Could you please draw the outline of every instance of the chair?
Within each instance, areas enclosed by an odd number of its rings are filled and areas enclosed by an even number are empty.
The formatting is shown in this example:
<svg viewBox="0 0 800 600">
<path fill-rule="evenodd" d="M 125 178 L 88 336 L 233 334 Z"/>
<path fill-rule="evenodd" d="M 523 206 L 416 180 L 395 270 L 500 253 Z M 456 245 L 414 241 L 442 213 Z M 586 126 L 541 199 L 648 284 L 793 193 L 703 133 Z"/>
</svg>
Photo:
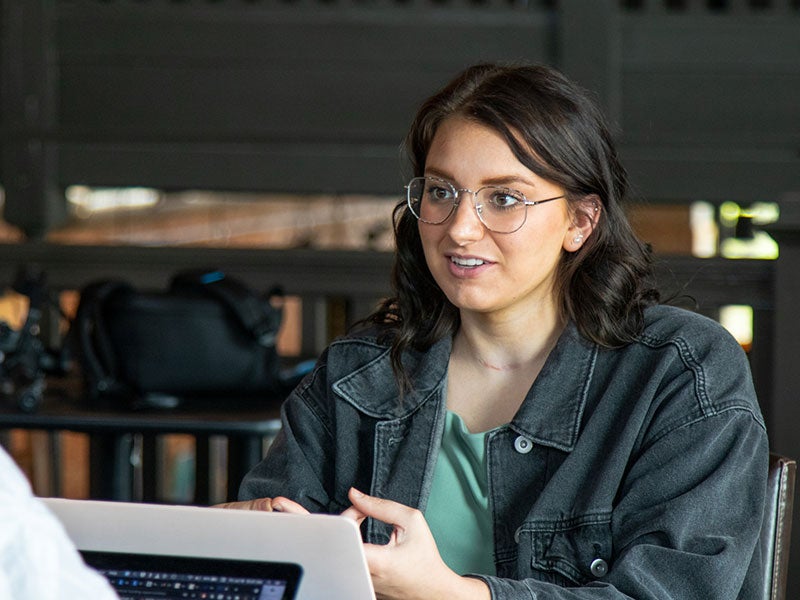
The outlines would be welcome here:
<svg viewBox="0 0 800 600">
<path fill-rule="evenodd" d="M 767 498 L 760 537 L 760 542 L 762 551 L 764 574 L 763 600 L 784 600 L 786 596 L 789 551 L 790 547 L 794 490 L 795 486 L 796 461 L 777 454 L 770 453 Z"/>
</svg>

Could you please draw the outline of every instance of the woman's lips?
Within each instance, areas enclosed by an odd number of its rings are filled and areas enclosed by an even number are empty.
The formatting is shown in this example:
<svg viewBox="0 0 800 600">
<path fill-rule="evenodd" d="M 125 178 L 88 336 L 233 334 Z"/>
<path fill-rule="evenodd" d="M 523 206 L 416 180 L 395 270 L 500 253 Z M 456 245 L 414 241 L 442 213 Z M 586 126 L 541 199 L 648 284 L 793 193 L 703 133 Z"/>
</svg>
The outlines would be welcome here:
<svg viewBox="0 0 800 600">
<path fill-rule="evenodd" d="M 448 257 L 450 271 L 454 276 L 462 278 L 469 277 L 475 277 L 490 267 L 493 263 L 485 259 L 474 257 L 462 257 L 452 255 Z"/>
<path fill-rule="evenodd" d="M 471 258 L 463 258 L 455 256 L 450 257 L 451 262 L 457 266 L 464 267 L 474 267 L 483 265 L 486 261 L 482 260 L 484 259 L 469 257 Z"/>
</svg>

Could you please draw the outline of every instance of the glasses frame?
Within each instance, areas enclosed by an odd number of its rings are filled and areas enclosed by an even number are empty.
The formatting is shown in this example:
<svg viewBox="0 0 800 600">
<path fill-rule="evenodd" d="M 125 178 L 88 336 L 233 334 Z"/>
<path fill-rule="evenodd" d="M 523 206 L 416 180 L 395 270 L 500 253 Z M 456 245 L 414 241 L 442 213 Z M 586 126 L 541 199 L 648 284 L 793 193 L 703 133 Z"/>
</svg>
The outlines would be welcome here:
<svg viewBox="0 0 800 600">
<path fill-rule="evenodd" d="M 421 176 L 412 178 L 405 187 L 407 206 L 418 221 L 432 225 L 442 225 L 454 214 L 461 201 L 462 192 L 472 194 L 472 205 L 482 225 L 490 232 L 501 234 L 508 234 L 516 232 L 523 227 L 527 219 L 527 207 L 541 204 L 564 198 L 565 194 L 541 200 L 531 201 L 521 192 L 512 188 L 490 185 L 481 187 L 474 191 L 468 188 L 458 188 L 449 181 L 433 176 Z M 498 231 L 492 228 L 485 222 L 481 212 L 483 205 L 479 205 L 476 201 L 477 195 L 485 189 L 491 189 L 504 190 L 515 196 L 522 198 L 519 202 L 525 207 L 522 222 L 515 229 L 508 231 Z M 423 181 L 428 180 L 449 186 L 455 192 L 451 208 L 447 215 L 440 221 L 431 221 L 423 219 L 414 209 L 411 196 L 411 188 L 415 181 Z"/>
</svg>

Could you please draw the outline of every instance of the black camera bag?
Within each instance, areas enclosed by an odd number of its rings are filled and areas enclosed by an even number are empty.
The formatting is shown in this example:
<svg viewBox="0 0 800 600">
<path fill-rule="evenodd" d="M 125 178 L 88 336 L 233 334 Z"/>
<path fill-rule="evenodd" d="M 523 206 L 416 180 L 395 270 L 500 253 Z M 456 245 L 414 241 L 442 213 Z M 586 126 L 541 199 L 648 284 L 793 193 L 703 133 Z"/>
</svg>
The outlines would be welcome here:
<svg viewBox="0 0 800 600">
<path fill-rule="evenodd" d="M 138 291 L 122 280 L 96 281 L 83 289 L 74 325 L 77 354 L 90 398 L 94 400 L 123 399 L 139 405 L 174 406 L 185 400 L 204 397 L 246 397 L 276 392 L 281 386 L 279 360 L 275 344 L 282 317 L 281 309 L 270 302 L 281 292 L 275 288 L 267 297 L 260 297 L 244 285 L 218 271 L 188 271 L 175 275 L 167 291 Z"/>
</svg>

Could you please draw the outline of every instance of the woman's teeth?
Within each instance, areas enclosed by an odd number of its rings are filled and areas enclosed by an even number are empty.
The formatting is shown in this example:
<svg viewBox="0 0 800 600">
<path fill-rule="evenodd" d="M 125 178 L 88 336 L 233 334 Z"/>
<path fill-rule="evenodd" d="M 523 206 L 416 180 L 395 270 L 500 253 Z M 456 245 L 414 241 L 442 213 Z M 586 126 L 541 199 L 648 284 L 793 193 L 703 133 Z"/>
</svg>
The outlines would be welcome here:
<svg viewBox="0 0 800 600">
<path fill-rule="evenodd" d="M 455 264 L 462 267 L 473 267 L 483 265 L 484 261 L 480 259 L 474 258 L 466 258 L 451 257 L 451 261 Z"/>
</svg>

